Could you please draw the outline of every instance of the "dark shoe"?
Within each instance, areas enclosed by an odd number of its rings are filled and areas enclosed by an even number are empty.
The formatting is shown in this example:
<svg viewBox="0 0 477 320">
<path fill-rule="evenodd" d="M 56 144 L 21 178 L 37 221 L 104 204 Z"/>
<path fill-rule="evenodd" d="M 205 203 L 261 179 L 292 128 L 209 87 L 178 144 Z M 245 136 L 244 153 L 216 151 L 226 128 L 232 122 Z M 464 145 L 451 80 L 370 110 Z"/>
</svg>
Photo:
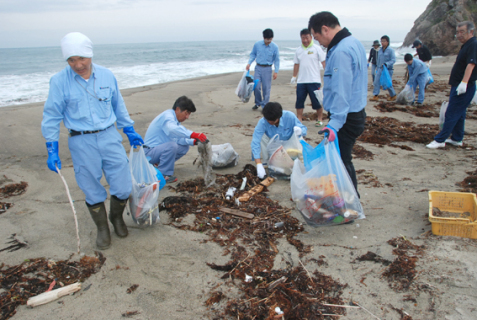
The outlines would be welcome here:
<svg viewBox="0 0 477 320">
<path fill-rule="evenodd" d="M 257 110 L 259 107 L 260 106 L 254 105 L 252 108 L 252 110 Z"/>
<path fill-rule="evenodd" d="M 172 176 L 164 176 L 164 178 L 167 184 L 168 183 L 173 183 L 177 181 L 178 179 L 174 176 L 170 175 Z"/>
<path fill-rule="evenodd" d="M 97 227 L 97 234 L 96 245 L 98 249 L 103 250 L 109 248 L 111 244 L 111 240 L 109 227 L 107 217 L 106 211 L 104 203 L 101 203 L 96 205 L 92 206 L 87 205 L 89 211 L 93 220 Z"/>
<path fill-rule="evenodd" d="M 110 203 L 110 208 L 109 221 L 113 224 L 115 233 L 120 237 L 125 238 L 128 234 L 128 230 L 126 225 L 123 219 L 123 213 L 128 199 L 124 200 L 120 200 L 115 196 L 111 196 Z"/>
</svg>

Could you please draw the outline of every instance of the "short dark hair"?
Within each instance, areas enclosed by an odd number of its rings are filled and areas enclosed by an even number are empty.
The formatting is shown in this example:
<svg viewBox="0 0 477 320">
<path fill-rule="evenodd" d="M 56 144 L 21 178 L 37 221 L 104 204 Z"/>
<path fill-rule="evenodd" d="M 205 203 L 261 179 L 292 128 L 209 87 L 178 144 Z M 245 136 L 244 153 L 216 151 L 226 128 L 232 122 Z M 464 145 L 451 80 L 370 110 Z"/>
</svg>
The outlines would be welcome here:
<svg viewBox="0 0 477 320">
<path fill-rule="evenodd" d="M 381 40 L 384 39 L 389 43 L 390 43 L 390 39 L 389 36 L 385 35 L 384 34 L 381 38 Z"/>
<path fill-rule="evenodd" d="M 264 30 L 263 29 L 262 35 L 263 33 L 263 38 L 266 39 L 273 38 L 274 36 L 273 30 L 269 28 L 268 28 Z"/>
<path fill-rule="evenodd" d="M 190 99 L 185 96 L 180 96 L 175 102 L 172 108 L 174 110 L 178 109 L 177 108 L 177 106 L 180 110 L 182 112 L 186 110 L 192 113 L 196 111 L 196 107 L 195 106 L 191 99 Z"/>
<path fill-rule="evenodd" d="M 326 26 L 330 28 L 334 28 L 341 25 L 340 24 L 338 18 L 331 13 L 332 12 L 322 11 L 310 17 L 308 28 L 311 31 L 312 28 L 315 33 L 321 34 L 321 32 L 322 26 Z"/>
<path fill-rule="evenodd" d="M 262 114 L 267 121 L 275 121 L 280 118 L 282 117 L 283 111 L 282 106 L 277 102 L 268 102 L 264 107 L 262 111 Z"/>
<path fill-rule="evenodd" d="M 311 33 L 309 29 L 305 28 L 301 30 L 300 33 L 300 37 L 304 35 L 311 35 Z"/>
<path fill-rule="evenodd" d="M 412 54 L 406 53 L 408 54 L 405 54 L 404 58 L 405 62 L 408 62 L 413 60 L 413 58 Z"/>
</svg>

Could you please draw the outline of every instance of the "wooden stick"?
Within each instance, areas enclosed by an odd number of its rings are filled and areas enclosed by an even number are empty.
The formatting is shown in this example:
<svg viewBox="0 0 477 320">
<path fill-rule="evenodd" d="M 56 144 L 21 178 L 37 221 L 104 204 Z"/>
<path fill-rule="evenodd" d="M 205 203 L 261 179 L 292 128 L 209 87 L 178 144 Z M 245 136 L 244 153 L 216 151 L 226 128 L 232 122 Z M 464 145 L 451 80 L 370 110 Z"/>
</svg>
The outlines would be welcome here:
<svg viewBox="0 0 477 320">
<path fill-rule="evenodd" d="M 300 259 L 299 261 L 300 263 L 304 269 L 307 273 L 308 276 L 313 284 L 314 284 L 314 282 L 310 274 L 307 269 L 306 269 L 304 265 L 301 261 Z"/>
<path fill-rule="evenodd" d="M 241 202 L 245 202 L 249 200 L 252 196 L 263 191 L 264 187 L 268 187 L 269 186 L 275 181 L 275 179 L 270 177 L 265 178 L 260 184 L 258 184 L 251 189 L 246 193 L 239 197 L 238 200 Z"/>
<path fill-rule="evenodd" d="M 231 214 L 237 216 L 249 219 L 253 219 L 254 217 L 254 215 L 250 213 L 234 209 L 222 207 L 219 207 L 219 210 L 225 213 Z"/>
<path fill-rule="evenodd" d="M 322 304 L 320 305 L 327 306 L 335 307 L 348 308 L 356 308 L 358 309 L 362 307 L 357 306 L 348 306 L 344 305 L 328 304 Z"/>
<path fill-rule="evenodd" d="M 275 287 L 284 282 L 288 279 L 287 277 L 283 276 L 282 277 L 276 280 L 270 284 L 267 288 L 268 291 L 270 291 L 274 289 Z"/>
<path fill-rule="evenodd" d="M 60 298 L 64 296 L 81 290 L 81 283 L 78 282 L 70 285 L 37 295 L 28 299 L 27 304 L 28 306 L 33 307 L 45 304 L 51 302 Z"/>
<path fill-rule="evenodd" d="M 60 169 L 57 167 L 56 166 L 57 171 L 63 182 L 66 189 L 67 195 L 74 214 L 75 225 L 76 229 L 77 245 L 77 253 L 80 254 L 80 246 L 79 229 L 78 224 L 76 211 L 71 197 L 69 189 L 67 183 L 65 179 L 61 173 Z"/>
<path fill-rule="evenodd" d="M 355 304 L 367 312 L 374 317 L 379 320 L 381 320 L 380 318 L 376 316 L 368 310 L 365 308 L 361 306 L 357 303 L 353 301 L 354 305 Z"/>
</svg>

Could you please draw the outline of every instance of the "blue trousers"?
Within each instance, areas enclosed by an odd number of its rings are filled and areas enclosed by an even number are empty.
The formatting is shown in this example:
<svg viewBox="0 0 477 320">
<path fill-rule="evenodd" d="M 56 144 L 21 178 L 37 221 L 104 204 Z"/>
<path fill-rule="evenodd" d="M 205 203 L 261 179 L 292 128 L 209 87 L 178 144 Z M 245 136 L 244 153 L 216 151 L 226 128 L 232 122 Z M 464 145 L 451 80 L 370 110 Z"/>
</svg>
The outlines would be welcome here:
<svg viewBox="0 0 477 320">
<path fill-rule="evenodd" d="M 419 91 L 417 103 L 423 103 L 425 96 L 425 89 L 428 79 L 428 74 L 427 72 L 425 73 L 419 74 L 411 85 L 413 90 L 414 96 L 413 103 L 415 100 L 415 92 L 417 88 L 418 85 L 419 87 Z"/>
<path fill-rule="evenodd" d="M 312 109 L 317 110 L 321 108 L 322 107 L 319 102 L 314 91 L 320 89 L 321 85 L 320 83 L 299 83 L 297 84 L 296 93 L 297 97 L 295 109 L 304 109 L 304 105 L 307 95 L 309 95 L 312 105 Z"/>
<path fill-rule="evenodd" d="M 255 105 L 263 107 L 268 103 L 270 99 L 270 95 L 272 78 L 272 67 L 264 67 L 256 65 L 255 68 L 254 79 L 259 81 L 255 88 L 254 92 L 255 98 Z M 263 92 L 263 99 L 262 96 L 262 90 Z"/>
<path fill-rule="evenodd" d="M 382 68 L 377 68 L 377 72 L 375 77 L 373 85 L 374 85 L 373 94 L 375 96 L 379 94 L 380 90 L 380 79 L 382 71 Z M 387 89 L 391 97 L 393 97 L 397 94 L 396 93 L 394 89 L 392 85 L 391 87 Z M 391 77 L 392 79 L 393 71 L 393 70 L 388 70 Z"/>
<path fill-rule="evenodd" d="M 372 64 L 372 70 L 371 70 L 373 82 L 374 84 L 375 79 L 377 66 L 376 64 Z"/>
<path fill-rule="evenodd" d="M 113 195 L 122 200 L 128 198 L 132 189 L 132 182 L 126 153 L 122 143 L 122 137 L 114 125 L 108 129 L 97 133 L 80 135 L 69 137 L 68 144 L 72 158 L 77 184 L 84 193 L 86 202 L 91 205 L 97 204 L 105 201 L 107 197 L 107 192 L 101 183 L 103 172 L 110 187 L 110 195 Z"/>
<path fill-rule="evenodd" d="M 451 87 L 449 102 L 445 115 L 445 119 L 442 130 L 434 137 L 434 140 L 441 143 L 445 141 L 450 136 L 452 140 L 462 142 L 464 135 L 464 130 L 466 114 L 466 111 L 474 96 L 476 89 L 476 84 L 467 87 L 466 93 L 459 95 L 456 92 L 457 87 Z"/>
<path fill-rule="evenodd" d="M 151 159 L 148 161 L 152 164 L 157 164 L 157 169 L 165 176 L 171 176 L 174 172 L 175 162 L 185 155 L 189 150 L 189 145 L 178 145 L 176 142 L 172 141 L 157 146 L 153 148 L 144 148 L 145 155 Z"/>
</svg>

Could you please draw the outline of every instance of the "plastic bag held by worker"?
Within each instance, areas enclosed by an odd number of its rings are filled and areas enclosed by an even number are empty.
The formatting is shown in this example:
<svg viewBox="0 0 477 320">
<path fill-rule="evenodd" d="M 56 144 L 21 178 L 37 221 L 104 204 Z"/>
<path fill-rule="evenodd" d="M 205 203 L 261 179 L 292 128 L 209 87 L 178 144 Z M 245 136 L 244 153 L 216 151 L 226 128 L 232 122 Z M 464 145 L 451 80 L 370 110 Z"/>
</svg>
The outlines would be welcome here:
<svg viewBox="0 0 477 320">
<path fill-rule="evenodd" d="M 302 147 L 298 138 L 294 132 L 289 140 L 279 140 L 279 135 L 277 134 L 271 138 L 267 146 L 267 151 L 270 156 L 268 162 L 269 176 L 280 179 L 289 179 L 293 168 L 293 160 L 298 158 L 302 160 Z"/>
<path fill-rule="evenodd" d="M 396 102 L 400 104 L 407 105 L 411 104 L 413 102 L 414 98 L 414 94 L 413 89 L 411 86 L 407 85 L 405 87 L 397 96 Z"/>
<path fill-rule="evenodd" d="M 247 103 L 249 100 L 255 87 L 255 83 L 258 81 L 254 81 L 253 77 L 250 75 L 250 71 L 245 71 L 237 87 L 235 92 L 242 102 Z"/>
<path fill-rule="evenodd" d="M 434 79 L 430 70 L 429 68 L 428 70 L 428 79 L 427 83 L 428 85 L 434 83 Z"/>
<path fill-rule="evenodd" d="M 129 163 L 132 180 L 132 191 L 129 200 L 129 206 L 133 221 L 137 224 L 145 226 L 149 226 L 154 224 L 159 221 L 159 216 L 158 201 L 160 186 L 160 181 L 158 181 L 156 170 L 153 165 L 149 163 L 146 157 L 142 145 L 135 153 L 134 148 L 131 148 L 129 156 Z"/>
<path fill-rule="evenodd" d="M 448 106 L 448 102 L 446 101 L 442 103 L 441 106 L 439 118 L 439 130 L 442 130 L 445 120 L 445 114 Z"/>
<path fill-rule="evenodd" d="M 361 219 L 365 218 L 362 207 L 355 189 L 338 152 L 335 143 L 329 143 L 327 137 L 321 142 L 324 152 L 312 162 L 313 166 L 312 169 L 306 172 L 304 165 L 299 161 L 295 159 L 293 170 L 291 177 L 291 188 L 292 198 L 307 223 L 312 226 L 318 226 L 335 225 L 349 222 L 356 219 Z"/>
<path fill-rule="evenodd" d="M 238 163 L 239 158 L 239 154 L 235 151 L 230 143 L 223 144 L 217 145 L 212 145 L 212 169 L 222 168 L 226 168 L 236 166 Z"/>
<path fill-rule="evenodd" d="M 383 90 L 386 90 L 392 87 L 392 79 L 386 66 L 383 66 L 383 69 L 381 73 L 380 80 L 380 85 L 382 86 Z"/>
</svg>

